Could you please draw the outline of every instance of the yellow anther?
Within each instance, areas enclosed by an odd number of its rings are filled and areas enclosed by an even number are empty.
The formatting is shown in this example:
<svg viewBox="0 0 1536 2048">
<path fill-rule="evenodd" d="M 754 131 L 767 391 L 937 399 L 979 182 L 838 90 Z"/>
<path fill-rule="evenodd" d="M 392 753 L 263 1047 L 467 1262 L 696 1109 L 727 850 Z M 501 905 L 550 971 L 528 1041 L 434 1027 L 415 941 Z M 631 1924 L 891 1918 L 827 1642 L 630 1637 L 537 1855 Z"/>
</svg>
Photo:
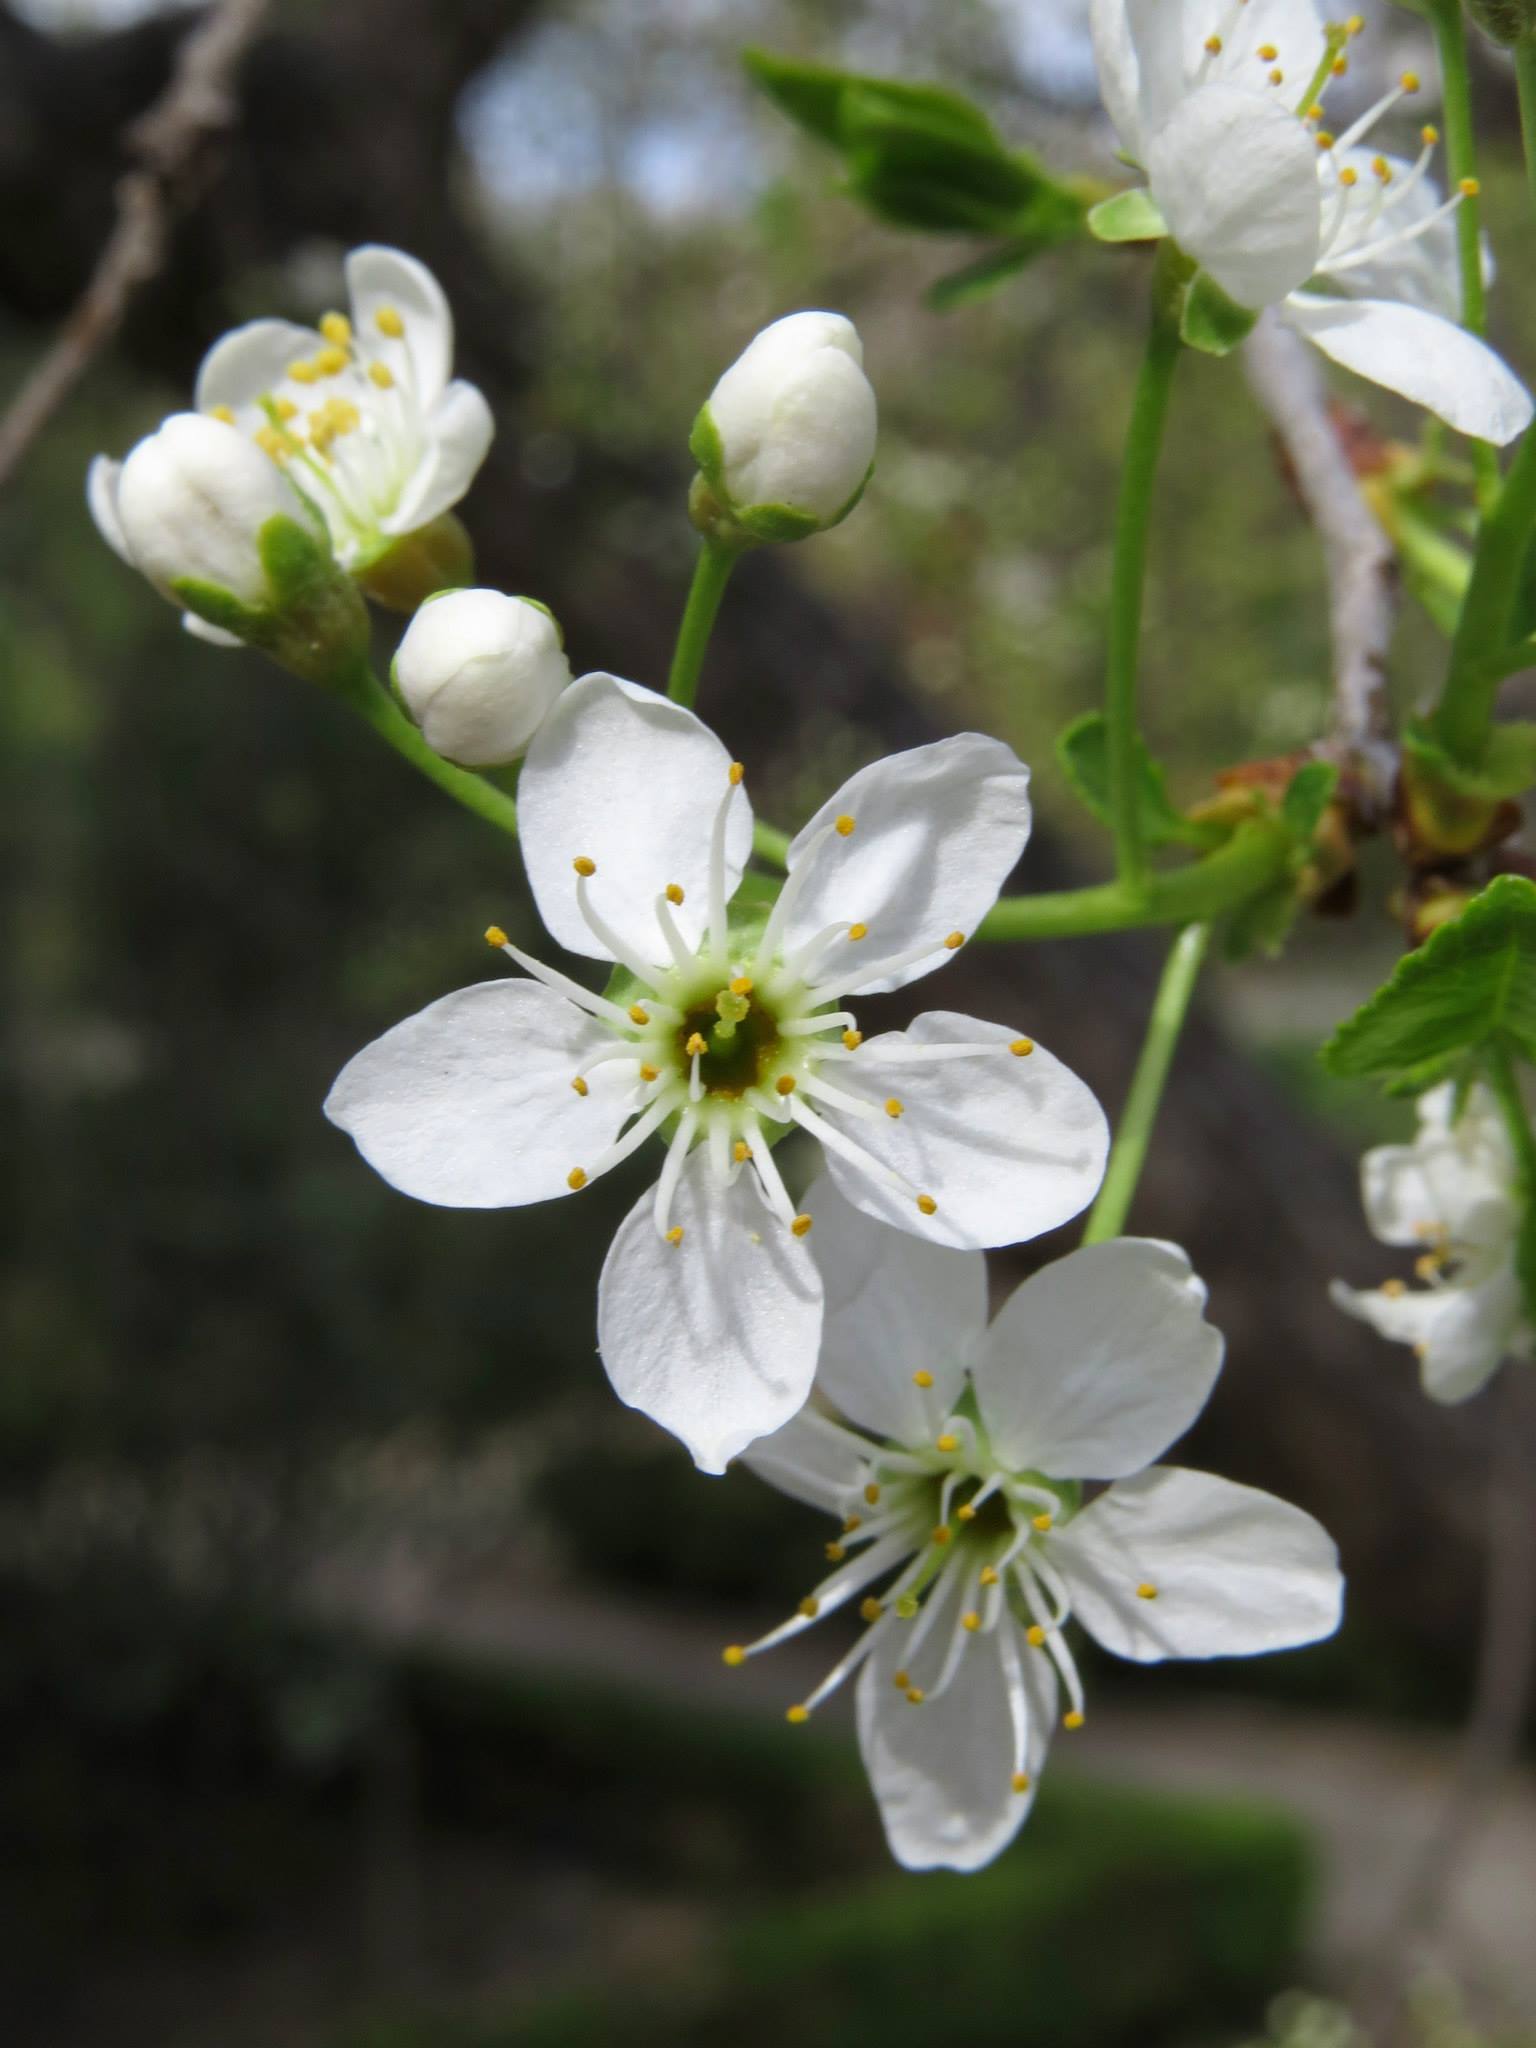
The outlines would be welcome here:
<svg viewBox="0 0 1536 2048">
<path fill-rule="evenodd" d="M 1421 128 L 1420 135 L 1421 143 L 1427 148 L 1433 148 L 1440 141 L 1440 131 L 1432 124 L 1426 124 Z"/>
<path fill-rule="evenodd" d="M 916 1205 L 921 1213 L 928 1217 L 936 1213 L 938 1205 L 934 1197 L 927 1194 L 919 1194 L 916 1199 Z"/>
<path fill-rule="evenodd" d="M 893 1119 L 898 1119 L 904 1114 L 904 1105 L 897 1097 L 888 1098 L 884 1106 L 887 1116 Z"/>
<path fill-rule="evenodd" d="M 1027 1037 L 1020 1037 L 1010 1043 L 1009 1049 L 1011 1054 L 1017 1057 L 1028 1057 L 1035 1049 L 1035 1044 L 1033 1040 Z"/>
<path fill-rule="evenodd" d="M 1404 1295 L 1407 1291 L 1406 1283 L 1400 1278 L 1392 1277 L 1383 1282 L 1379 1291 L 1389 1299 L 1395 1299 Z"/>
<path fill-rule="evenodd" d="M 1031 1780 L 1028 1774 L 1023 1772 L 1016 1772 L 1011 1775 L 1010 1783 L 1012 1792 L 1019 1795 L 1027 1794 L 1031 1788 Z"/>
<path fill-rule="evenodd" d="M 668 902 L 675 906 L 681 906 L 685 900 L 685 892 L 681 886 L 675 883 L 667 884 L 664 894 Z"/>
<path fill-rule="evenodd" d="M 968 1503 L 959 1506 L 955 1511 L 957 1518 L 963 1522 L 969 1522 L 975 1519 L 976 1511 L 975 1507 Z"/>
<path fill-rule="evenodd" d="M 1053 1526 L 1054 1518 L 1051 1513 L 1042 1511 L 1031 1518 L 1032 1527 L 1043 1534 Z"/>
<path fill-rule="evenodd" d="M 863 1489 L 863 1497 L 868 1505 L 873 1506 L 877 1504 L 881 1497 L 881 1486 L 875 1482 L 869 1482 Z"/>
<path fill-rule="evenodd" d="M 1285 73 L 1278 67 L 1269 72 L 1268 77 L 1270 84 L 1277 86 L 1283 84 Z"/>
<path fill-rule="evenodd" d="M 951 1542 L 953 1533 L 946 1524 L 940 1524 L 935 1527 L 931 1533 L 931 1542 L 936 1545 L 943 1546 Z"/>
<path fill-rule="evenodd" d="M 1319 150 L 1325 152 L 1332 149 L 1335 145 L 1336 138 L 1332 133 L 1320 130 L 1316 137 L 1316 143 Z"/>
<path fill-rule="evenodd" d="M 747 1653 L 745 1647 L 741 1645 L 734 1644 L 722 1649 L 722 1661 L 728 1666 L 734 1668 L 741 1666 L 746 1660 Z"/>
<path fill-rule="evenodd" d="M 801 1212 L 794 1217 L 790 1226 L 792 1234 L 797 1238 L 802 1239 L 809 1234 L 813 1226 L 813 1219 L 809 1213 Z"/>
<path fill-rule="evenodd" d="M 683 1241 L 685 1234 L 684 1227 L 680 1225 L 674 1225 L 666 1233 L 666 1242 L 674 1248 L 679 1247 Z"/>
<path fill-rule="evenodd" d="M 1156 1599 L 1158 1589 L 1149 1582 L 1141 1582 L 1136 1589 L 1137 1597 L 1144 1601 L 1151 1601 Z"/>
<path fill-rule="evenodd" d="M 1352 37 L 1356 37 L 1363 33 L 1366 24 L 1363 16 L 1356 14 L 1348 18 L 1345 24 L 1346 33 Z"/>
<path fill-rule="evenodd" d="M 751 977 L 744 975 L 737 977 L 730 982 L 729 989 L 731 994 L 740 997 L 749 995 L 752 991 L 754 985 Z"/>
<path fill-rule="evenodd" d="M 989 1564 L 981 1569 L 979 1576 L 979 1583 L 984 1587 L 989 1587 L 998 1583 L 1000 1575 L 994 1565 Z"/>
<path fill-rule="evenodd" d="M 370 380 L 377 388 L 385 390 L 392 388 L 395 382 L 394 376 L 388 365 L 378 359 L 369 364 L 367 374 Z"/>
<path fill-rule="evenodd" d="M 1066 1729 L 1074 1731 L 1082 1728 L 1085 1723 L 1085 1715 L 1079 1710 L 1074 1709 L 1067 1712 L 1063 1717 L 1062 1725 Z"/>
<path fill-rule="evenodd" d="M 311 364 L 318 376 L 324 377 L 338 374 L 346 367 L 348 360 L 347 351 L 331 344 L 316 352 Z"/>
<path fill-rule="evenodd" d="M 495 948 L 504 948 L 508 943 L 508 936 L 503 928 L 498 925 L 492 924 L 486 928 L 484 935 L 486 943 Z"/>
<path fill-rule="evenodd" d="M 315 383 L 318 375 L 312 364 L 304 360 L 299 360 L 289 365 L 287 375 L 290 380 L 305 385 Z"/>
<path fill-rule="evenodd" d="M 293 401 L 285 398 L 278 398 L 272 402 L 272 408 L 281 422 L 287 424 L 297 417 L 299 409 Z"/>
<path fill-rule="evenodd" d="M 848 936 L 849 940 L 853 942 L 861 941 L 868 936 L 868 925 L 863 922 L 856 922 L 850 925 Z"/>
<path fill-rule="evenodd" d="M 589 1094 L 589 1085 L 585 1078 L 578 1075 L 571 1082 L 572 1089 L 581 1097 L 586 1098 Z"/>
<path fill-rule="evenodd" d="M 567 1186 L 572 1191 L 579 1191 L 584 1188 L 587 1183 L 588 1177 L 584 1169 L 575 1166 L 569 1173 L 567 1177 Z"/>
<path fill-rule="evenodd" d="M 380 332 L 392 339 L 402 338 L 404 331 L 404 324 L 402 316 L 394 306 L 386 305 L 377 309 L 375 316 L 375 323 Z"/>
<path fill-rule="evenodd" d="M 1375 175 L 1382 184 L 1387 184 L 1391 182 L 1393 173 L 1390 165 L 1385 157 L 1378 155 L 1373 158 L 1371 167 Z"/>
<path fill-rule="evenodd" d="M 903 1670 L 893 1674 L 892 1682 L 897 1690 L 904 1691 L 909 1687 L 911 1683 L 910 1675 Z"/>
<path fill-rule="evenodd" d="M 1279 55 L 1277 47 L 1272 42 L 1258 46 L 1256 54 L 1260 60 L 1269 63 L 1273 63 Z"/>
<path fill-rule="evenodd" d="M 738 1139 L 734 1144 L 732 1150 L 734 1159 L 738 1164 L 746 1162 L 750 1156 L 750 1147 L 746 1141 Z"/>
<path fill-rule="evenodd" d="M 942 1454 L 951 1455 L 960 1449 L 960 1439 L 952 1433 L 946 1433 L 939 1436 L 935 1441 L 935 1447 Z"/>
<path fill-rule="evenodd" d="M 908 1702 L 914 1706 L 921 1705 L 925 1699 L 925 1695 L 922 1689 L 914 1685 L 906 1689 L 905 1696 Z"/>
<path fill-rule="evenodd" d="M 659 1078 L 659 1069 L 648 1063 L 643 1063 L 639 1069 L 639 1077 L 643 1083 L 649 1084 Z"/>
<path fill-rule="evenodd" d="M 235 415 L 233 410 L 228 404 L 219 404 L 210 408 L 210 416 L 226 424 L 234 425 L 235 421 Z"/>
<path fill-rule="evenodd" d="M 1207 53 L 1213 55 L 1219 55 L 1224 47 L 1222 38 L 1218 35 L 1212 34 L 1205 39 L 1204 47 Z"/>
<path fill-rule="evenodd" d="M 931 1388 L 935 1383 L 933 1373 L 926 1369 L 920 1369 L 912 1374 L 912 1381 L 915 1386 L 925 1390 Z"/>
<path fill-rule="evenodd" d="M 1026 1639 L 1030 1646 L 1039 1649 L 1043 1648 L 1046 1642 L 1046 1631 L 1040 1624 L 1032 1624 L 1026 1632 Z"/>
<path fill-rule="evenodd" d="M 1403 73 L 1400 80 L 1401 88 L 1407 93 L 1414 93 L 1420 89 L 1421 81 L 1418 74 L 1410 70 Z"/>
<path fill-rule="evenodd" d="M 824 1544 L 824 1553 L 827 1561 L 835 1564 L 841 1562 L 846 1558 L 847 1552 L 845 1546 L 840 1542 L 834 1540 Z"/>
<path fill-rule="evenodd" d="M 969 1632 L 974 1633 L 980 1629 L 982 1617 L 979 1612 L 973 1610 L 966 1613 L 962 1618 L 962 1626 Z"/>
<path fill-rule="evenodd" d="M 648 1025 L 651 1021 L 649 1012 L 639 1002 L 630 1006 L 627 1013 L 632 1023 L 642 1027 Z"/>
<path fill-rule="evenodd" d="M 961 948 L 965 942 L 965 934 L 955 929 L 947 935 L 943 942 L 945 948 L 952 951 Z"/>
<path fill-rule="evenodd" d="M 1414 1262 L 1415 1275 L 1420 1279 L 1427 1282 L 1437 1278 L 1442 1264 L 1441 1256 L 1433 1252 L 1420 1255 Z"/>
<path fill-rule="evenodd" d="M 871 1624 L 880 1619 L 885 1610 L 882 1602 L 874 1596 L 868 1596 L 861 1603 L 859 1612 L 864 1622 Z"/>
<path fill-rule="evenodd" d="M 856 828 L 856 821 L 854 817 L 846 813 L 838 816 L 835 822 L 835 829 L 839 835 L 845 838 L 849 837 Z"/>
<path fill-rule="evenodd" d="M 269 425 L 264 425 L 256 430 L 253 437 L 257 445 L 270 457 L 275 460 L 284 460 L 290 451 L 279 430 Z"/>
<path fill-rule="evenodd" d="M 794 1704 L 786 1710 L 786 1719 L 790 1724 L 799 1725 L 806 1723 L 809 1718 L 809 1710 L 804 1704 Z"/>
<path fill-rule="evenodd" d="M 324 314 L 318 323 L 320 332 L 329 343 L 344 347 L 352 340 L 352 323 L 345 314 L 335 311 Z"/>
<path fill-rule="evenodd" d="M 850 1051 L 857 1050 L 863 1041 L 863 1034 L 852 1028 L 844 1030 L 842 1034 L 842 1042 L 845 1048 Z"/>
<path fill-rule="evenodd" d="M 595 861 L 586 856 L 576 856 L 572 863 L 575 872 L 583 878 L 591 878 L 597 871 Z"/>
<path fill-rule="evenodd" d="M 789 1074 L 782 1074 L 776 1079 L 775 1086 L 776 1092 L 785 1098 L 794 1093 L 797 1085 L 795 1077 Z"/>
<path fill-rule="evenodd" d="M 708 1051 L 707 1042 L 703 1035 L 696 1031 L 691 1033 L 685 1045 L 685 1052 L 688 1057 L 702 1057 Z"/>
<path fill-rule="evenodd" d="M 798 1611 L 801 1616 L 810 1619 L 816 1618 L 819 1613 L 819 1601 L 813 1596 L 807 1596 L 798 1604 Z"/>
<path fill-rule="evenodd" d="M 1463 197 L 1474 198 L 1480 195 L 1481 187 L 1480 180 L 1472 176 L 1460 179 L 1458 188 Z"/>
<path fill-rule="evenodd" d="M 1339 183 L 1347 188 L 1353 188 L 1358 182 L 1358 172 L 1351 166 L 1345 166 L 1339 173 Z"/>
<path fill-rule="evenodd" d="M 333 397 L 327 403 L 325 410 L 329 428 L 335 435 L 340 436 L 356 431 L 361 423 L 361 414 L 357 406 L 350 400 L 340 397 Z"/>
<path fill-rule="evenodd" d="M 844 1534 L 851 1534 L 862 1526 L 862 1517 L 856 1514 L 849 1514 L 844 1517 L 842 1526 Z"/>
<path fill-rule="evenodd" d="M 1336 59 L 1331 67 L 1332 76 L 1341 77 L 1347 74 L 1349 67 L 1349 59 L 1342 55 Z"/>
<path fill-rule="evenodd" d="M 732 787 L 740 786 L 744 779 L 745 773 L 744 765 L 740 761 L 735 761 L 730 764 L 728 776 L 729 781 Z"/>
</svg>

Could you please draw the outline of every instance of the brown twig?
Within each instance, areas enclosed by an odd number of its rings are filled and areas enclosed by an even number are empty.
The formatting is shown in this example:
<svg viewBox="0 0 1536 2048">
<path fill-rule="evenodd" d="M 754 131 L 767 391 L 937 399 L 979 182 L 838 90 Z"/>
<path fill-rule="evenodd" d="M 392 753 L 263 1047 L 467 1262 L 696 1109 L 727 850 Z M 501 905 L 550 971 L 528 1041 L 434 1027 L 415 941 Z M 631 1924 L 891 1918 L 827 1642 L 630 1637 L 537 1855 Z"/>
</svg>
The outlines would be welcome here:
<svg viewBox="0 0 1536 2048">
<path fill-rule="evenodd" d="M 1396 772 L 1387 684 L 1387 660 L 1396 620 L 1398 579 L 1394 550 L 1368 505 L 1333 419 L 1320 366 L 1307 344 L 1272 313 L 1263 316 L 1244 348 L 1250 386 L 1269 417 L 1289 461 L 1299 495 L 1322 541 L 1329 589 L 1334 684 L 1331 730 L 1322 750 L 1357 772 L 1371 805 L 1385 809 Z"/>
<path fill-rule="evenodd" d="M 162 95 L 128 129 L 124 142 L 135 165 L 118 183 L 116 220 L 89 283 L 54 340 L 0 419 L 0 487 L 7 481 L 34 440 L 120 324 L 133 293 L 162 268 L 171 224 L 195 195 L 209 142 L 231 128 L 237 111 L 233 78 L 267 11 L 270 0 L 220 0 L 181 44 L 173 74 Z"/>
</svg>

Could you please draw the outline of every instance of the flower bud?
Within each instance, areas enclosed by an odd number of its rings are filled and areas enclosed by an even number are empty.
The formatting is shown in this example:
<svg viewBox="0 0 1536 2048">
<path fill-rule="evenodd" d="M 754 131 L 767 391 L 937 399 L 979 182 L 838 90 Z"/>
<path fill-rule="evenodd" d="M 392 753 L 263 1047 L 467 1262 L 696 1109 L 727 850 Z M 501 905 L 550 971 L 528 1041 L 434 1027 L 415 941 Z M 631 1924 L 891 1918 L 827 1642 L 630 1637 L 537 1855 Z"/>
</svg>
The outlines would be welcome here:
<svg viewBox="0 0 1536 2048">
<path fill-rule="evenodd" d="M 762 331 L 721 378 L 696 420 L 690 445 L 713 499 L 744 534 L 754 540 L 796 540 L 836 524 L 857 504 L 873 465 L 876 434 L 876 399 L 862 368 L 862 346 L 853 324 L 839 314 L 810 310 L 785 317 Z"/>
<path fill-rule="evenodd" d="M 520 757 L 571 675 L 557 625 L 547 610 L 536 602 L 486 589 L 451 591 L 431 600 L 416 614 L 398 649 L 394 669 L 396 688 L 431 746 L 446 758 L 473 769 L 506 764 Z"/>
<path fill-rule="evenodd" d="M 226 592 L 250 610 L 270 603 L 268 575 L 258 538 L 269 520 L 278 516 L 319 531 L 315 518 L 276 465 L 254 442 L 223 421 L 195 414 L 176 414 L 133 449 L 120 468 L 99 458 L 92 468 L 89 490 L 91 508 L 107 541 L 168 597 L 185 580 Z"/>
</svg>

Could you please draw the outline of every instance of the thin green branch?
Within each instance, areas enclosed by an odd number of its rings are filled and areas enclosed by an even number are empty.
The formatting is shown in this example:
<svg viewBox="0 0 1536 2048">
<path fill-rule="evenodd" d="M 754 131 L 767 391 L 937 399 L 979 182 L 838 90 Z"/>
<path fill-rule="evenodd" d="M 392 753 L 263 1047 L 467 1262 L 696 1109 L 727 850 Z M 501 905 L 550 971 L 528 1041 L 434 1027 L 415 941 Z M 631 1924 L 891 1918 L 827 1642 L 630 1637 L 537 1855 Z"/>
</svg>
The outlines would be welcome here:
<svg viewBox="0 0 1536 2048">
<path fill-rule="evenodd" d="M 517 811 L 514 799 L 481 775 L 452 764 L 436 753 L 366 664 L 341 683 L 339 693 L 398 754 L 462 806 L 514 838 L 517 834 Z"/>
<path fill-rule="evenodd" d="M 1513 614 L 1536 516 L 1536 432 L 1528 431 L 1521 441 L 1497 502 L 1483 522 L 1452 650 L 1450 673 L 1434 721 L 1437 737 L 1454 758 L 1471 768 L 1480 764 L 1500 683 L 1496 659 L 1510 643 Z"/>
<path fill-rule="evenodd" d="M 679 630 L 669 676 L 668 697 L 690 708 L 694 703 L 709 640 L 724 592 L 740 550 L 721 546 L 706 538 L 701 545 Z"/>
<path fill-rule="evenodd" d="M 1467 38 L 1460 0 L 1435 0 L 1430 10 L 1441 73 L 1448 176 L 1452 185 L 1461 187 L 1464 195 L 1455 213 L 1461 305 L 1461 324 L 1476 336 L 1486 336 L 1487 317 L 1476 147 Z M 1487 442 L 1472 443 L 1479 504 L 1486 513 L 1497 499 L 1499 486 L 1498 454 Z"/>
<path fill-rule="evenodd" d="M 1090 1245 L 1121 1234 L 1143 1169 L 1173 1059 L 1210 941 L 1209 923 L 1188 924 L 1178 935 L 1170 951 L 1148 1021 L 1147 1032 L 1111 1152 L 1105 1178 L 1086 1224 L 1083 1242 Z"/>
</svg>

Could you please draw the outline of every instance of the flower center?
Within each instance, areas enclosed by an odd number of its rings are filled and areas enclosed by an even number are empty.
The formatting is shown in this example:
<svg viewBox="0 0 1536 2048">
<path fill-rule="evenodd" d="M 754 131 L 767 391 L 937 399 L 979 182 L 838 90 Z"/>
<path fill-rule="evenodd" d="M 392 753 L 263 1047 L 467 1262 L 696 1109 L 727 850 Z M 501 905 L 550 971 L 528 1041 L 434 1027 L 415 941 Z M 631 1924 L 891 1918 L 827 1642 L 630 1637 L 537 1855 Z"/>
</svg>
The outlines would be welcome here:
<svg viewBox="0 0 1536 2048">
<path fill-rule="evenodd" d="M 719 991 L 710 1004 L 690 1008 L 674 1031 L 675 1048 L 682 1070 L 686 1072 L 700 1040 L 706 1049 L 699 1055 L 699 1079 L 704 1095 L 736 1102 L 756 1087 L 772 1086 L 782 1062 L 783 1050 L 775 1016 L 741 985 L 745 977 Z"/>
</svg>

